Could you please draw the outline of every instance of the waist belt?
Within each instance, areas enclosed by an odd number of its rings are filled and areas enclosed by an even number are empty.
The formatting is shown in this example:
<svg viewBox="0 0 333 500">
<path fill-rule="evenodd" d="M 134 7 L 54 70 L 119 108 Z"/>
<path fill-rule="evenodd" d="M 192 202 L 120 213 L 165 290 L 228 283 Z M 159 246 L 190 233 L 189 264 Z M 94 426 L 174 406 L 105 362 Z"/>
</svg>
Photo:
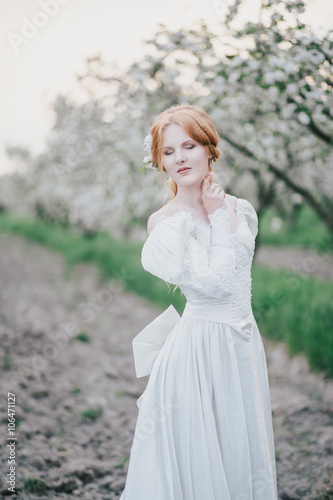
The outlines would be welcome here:
<svg viewBox="0 0 333 500">
<path fill-rule="evenodd" d="M 198 304 L 194 302 L 188 301 L 185 306 L 182 317 L 196 317 L 202 319 L 218 322 L 225 323 L 230 323 L 231 319 L 231 305 L 228 303 L 222 303 L 218 302 L 214 303 L 210 302 Z"/>
</svg>

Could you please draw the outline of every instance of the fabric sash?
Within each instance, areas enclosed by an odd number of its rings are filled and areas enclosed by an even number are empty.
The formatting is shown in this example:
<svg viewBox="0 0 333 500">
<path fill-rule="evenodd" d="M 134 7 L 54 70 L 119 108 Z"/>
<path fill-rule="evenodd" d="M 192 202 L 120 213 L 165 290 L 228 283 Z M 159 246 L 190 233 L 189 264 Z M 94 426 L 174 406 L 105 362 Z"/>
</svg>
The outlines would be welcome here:
<svg viewBox="0 0 333 500">
<path fill-rule="evenodd" d="M 150 374 L 154 363 L 168 335 L 174 327 L 180 318 L 180 316 L 174 307 L 171 304 L 165 311 L 158 316 L 139 333 L 132 341 L 135 369 L 137 378 L 139 378 Z"/>
<path fill-rule="evenodd" d="M 158 316 L 139 333 L 132 341 L 135 368 L 137 379 L 150 374 L 154 363 L 167 337 L 181 317 L 171 304 L 165 311 Z M 187 301 L 183 312 L 182 317 L 194 317 L 224 323 L 230 323 L 231 312 L 230 303 L 214 302 L 199 303 Z"/>
</svg>

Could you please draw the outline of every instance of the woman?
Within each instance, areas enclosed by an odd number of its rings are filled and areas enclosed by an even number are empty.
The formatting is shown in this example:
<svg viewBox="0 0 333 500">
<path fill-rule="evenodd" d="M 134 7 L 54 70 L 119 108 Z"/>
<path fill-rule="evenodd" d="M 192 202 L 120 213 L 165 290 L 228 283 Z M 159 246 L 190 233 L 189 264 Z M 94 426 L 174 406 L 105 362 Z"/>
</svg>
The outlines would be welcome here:
<svg viewBox="0 0 333 500">
<path fill-rule="evenodd" d="M 212 162 L 218 159 L 218 135 L 213 123 L 204 111 L 194 106 L 174 106 L 157 117 L 151 130 L 151 158 L 157 169 L 167 172 L 173 193 L 172 199 L 149 217 L 147 238 L 142 249 L 142 264 L 145 269 L 168 283 L 178 285 L 188 300 L 182 316 L 171 306 L 133 339 L 135 368 L 138 377 L 150 374 L 146 389 L 138 401 L 139 411 L 131 452 L 125 488 L 120 500 L 277 500 L 275 453 L 266 360 L 261 337 L 251 309 L 251 268 L 258 225 L 256 212 L 248 201 L 226 194 L 221 186 L 212 181 Z"/>
</svg>

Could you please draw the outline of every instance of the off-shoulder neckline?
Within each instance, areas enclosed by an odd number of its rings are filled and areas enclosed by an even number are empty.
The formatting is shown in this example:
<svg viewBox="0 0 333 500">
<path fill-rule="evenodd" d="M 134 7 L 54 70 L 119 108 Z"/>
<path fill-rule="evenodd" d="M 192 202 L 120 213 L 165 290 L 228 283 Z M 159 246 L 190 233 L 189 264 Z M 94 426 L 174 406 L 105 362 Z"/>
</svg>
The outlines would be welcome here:
<svg viewBox="0 0 333 500">
<path fill-rule="evenodd" d="M 198 222 L 196 223 L 201 223 L 204 227 L 211 228 L 211 223 L 208 223 L 204 220 L 199 218 L 194 218 L 191 213 L 185 210 L 179 210 L 170 215 L 164 214 L 162 214 L 156 218 L 154 226 L 148 235 L 149 237 L 155 229 L 159 221 L 164 219 L 165 218 L 170 219 L 174 217 L 179 215 L 184 214 L 188 215 L 191 219 L 193 223 Z M 235 197 L 237 196 L 231 195 L 235 200 L 235 212 L 237 220 L 236 221 L 236 225 L 235 229 L 230 233 L 232 234 L 236 233 L 238 229 L 240 220 L 239 207 L 239 199 Z M 226 207 L 218 207 L 221 209 L 225 209 L 228 210 Z"/>
</svg>

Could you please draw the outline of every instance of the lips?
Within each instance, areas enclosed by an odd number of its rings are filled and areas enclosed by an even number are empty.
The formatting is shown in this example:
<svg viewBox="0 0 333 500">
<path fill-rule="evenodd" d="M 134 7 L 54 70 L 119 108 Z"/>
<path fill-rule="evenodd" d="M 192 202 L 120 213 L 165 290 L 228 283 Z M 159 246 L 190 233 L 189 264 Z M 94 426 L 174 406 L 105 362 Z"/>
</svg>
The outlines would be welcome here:
<svg viewBox="0 0 333 500">
<path fill-rule="evenodd" d="M 177 170 L 179 171 L 176 172 L 180 173 L 184 171 L 190 170 L 190 167 L 183 167 Z"/>
</svg>

